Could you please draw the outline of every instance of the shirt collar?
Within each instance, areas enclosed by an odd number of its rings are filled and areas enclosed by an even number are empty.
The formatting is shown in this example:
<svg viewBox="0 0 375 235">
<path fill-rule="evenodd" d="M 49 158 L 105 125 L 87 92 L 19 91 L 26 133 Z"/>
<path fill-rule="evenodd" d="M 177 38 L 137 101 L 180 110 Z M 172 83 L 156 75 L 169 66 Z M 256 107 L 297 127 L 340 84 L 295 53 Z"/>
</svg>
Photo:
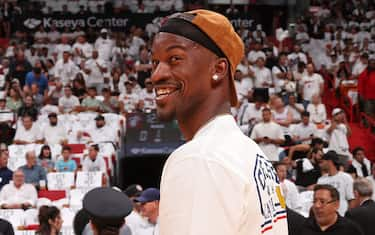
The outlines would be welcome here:
<svg viewBox="0 0 375 235">
<path fill-rule="evenodd" d="M 193 138 L 194 139 L 198 137 L 203 136 L 210 130 L 216 126 L 220 126 L 222 128 L 229 127 L 227 126 L 232 126 L 234 122 L 234 126 L 236 126 L 233 116 L 227 113 L 223 114 L 221 114 L 217 115 L 209 120 L 202 126 L 200 128 L 195 134 Z"/>
</svg>

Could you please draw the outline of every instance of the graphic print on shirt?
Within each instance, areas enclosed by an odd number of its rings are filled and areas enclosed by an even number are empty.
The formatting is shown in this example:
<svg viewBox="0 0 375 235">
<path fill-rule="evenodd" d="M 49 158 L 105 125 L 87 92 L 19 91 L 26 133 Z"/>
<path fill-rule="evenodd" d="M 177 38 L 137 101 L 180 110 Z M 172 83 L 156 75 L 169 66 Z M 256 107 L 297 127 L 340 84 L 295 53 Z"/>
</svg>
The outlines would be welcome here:
<svg viewBox="0 0 375 235">
<path fill-rule="evenodd" d="M 273 224 L 282 219 L 286 219 L 286 207 L 284 198 L 281 191 L 280 184 L 279 180 L 273 167 L 271 162 L 261 155 L 257 154 L 253 177 L 255 181 L 258 195 L 259 202 L 259 206 L 262 214 L 264 218 L 264 222 L 261 225 L 261 232 L 262 234 L 269 230 L 273 229 Z"/>
</svg>

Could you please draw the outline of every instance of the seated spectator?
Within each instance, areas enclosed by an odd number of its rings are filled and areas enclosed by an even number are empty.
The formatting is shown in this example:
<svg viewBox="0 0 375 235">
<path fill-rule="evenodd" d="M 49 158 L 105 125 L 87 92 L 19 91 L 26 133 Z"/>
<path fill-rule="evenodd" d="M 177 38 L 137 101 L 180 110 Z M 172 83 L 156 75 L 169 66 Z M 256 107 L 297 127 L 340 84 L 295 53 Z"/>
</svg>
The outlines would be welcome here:
<svg viewBox="0 0 375 235">
<path fill-rule="evenodd" d="M 40 109 L 43 107 L 44 103 L 44 96 L 38 92 L 38 88 L 36 84 L 32 84 L 31 87 L 30 91 L 29 93 L 32 98 L 34 102 L 34 105 L 38 112 L 39 114 Z"/>
<path fill-rule="evenodd" d="M 71 159 L 71 148 L 68 146 L 64 146 L 62 149 L 62 159 L 58 160 L 55 165 L 55 170 L 58 172 L 72 172 L 76 171 L 77 167 L 76 163 L 75 161 Z"/>
<path fill-rule="evenodd" d="M 371 163 L 366 157 L 364 151 L 364 149 L 360 147 L 358 147 L 353 150 L 353 159 L 351 164 L 351 168 L 355 168 L 354 169 L 356 173 L 359 177 L 366 177 L 370 175 L 371 175 Z"/>
<path fill-rule="evenodd" d="M 39 208 L 38 221 L 39 219 L 39 227 L 37 231 L 36 230 L 36 234 L 45 235 L 56 235 L 60 234 L 60 231 L 62 227 L 63 222 L 60 211 L 57 207 L 53 206 L 48 206 L 44 205 Z"/>
<path fill-rule="evenodd" d="M 33 185 L 37 187 L 38 188 L 39 188 L 43 185 L 43 180 L 45 185 L 46 183 L 46 172 L 43 167 L 37 164 L 37 161 L 36 156 L 34 151 L 28 151 L 25 156 L 26 160 L 26 165 L 20 167 L 19 169 L 22 170 L 25 176 L 25 182 Z M 41 186 L 40 183 L 42 183 L 42 184 Z"/>
<path fill-rule="evenodd" d="M 317 185 L 314 189 L 312 212 L 307 220 L 304 224 L 302 229 L 301 234 L 307 235 L 314 234 L 330 234 L 351 235 L 356 234 L 363 235 L 363 233 L 357 224 L 349 220 L 336 213 L 339 207 L 340 194 L 335 187 L 328 185 Z"/>
<path fill-rule="evenodd" d="M 272 111 L 273 117 L 273 121 L 281 126 L 286 141 L 285 142 L 286 145 L 290 145 L 291 143 L 290 128 L 289 128 L 293 118 L 292 115 L 291 111 L 288 110 L 280 97 L 277 97 L 274 101 L 273 109 Z"/>
<path fill-rule="evenodd" d="M 310 113 L 310 119 L 313 123 L 318 124 L 324 123 L 326 121 L 327 117 L 325 105 L 321 103 L 321 100 L 319 95 L 318 94 L 314 94 L 311 99 L 311 103 L 309 104 L 308 105 L 306 110 Z"/>
<path fill-rule="evenodd" d="M 323 171 L 328 172 L 328 175 L 322 175 L 318 180 L 317 184 L 326 184 L 331 185 L 336 188 L 340 195 L 340 201 L 338 211 L 341 216 L 344 215 L 348 208 L 351 208 L 353 201 L 354 197 L 353 190 L 353 181 L 352 177 L 348 174 L 337 170 L 340 163 L 339 157 L 335 151 L 328 151 L 323 157 L 321 161 L 320 166 Z"/>
<path fill-rule="evenodd" d="M 98 115 L 95 119 L 95 127 L 92 129 L 87 130 L 88 133 L 91 138 L 91 142 L 97 143 L 101 143 L 108 142 L 115 144 L 116 142 L 116 136 L 117 132 L 107 125 L 104 116 L 100 115 Z"/>
<path fill-rule="evenodd" d="M 65 86 L 64 89 L 64 96 L 60 97 L 58 103 L 60 113 L 70 113 L 74 111 L 79 107 L 80 103 L 79 99 L 75 96 L 72 93 L 72 88 L 69 86 Z"/>
<path fill-rule="evenodd" d="M 40 67 L 34 67 L 33 70 L 26 75 L 26 83 L 24 89 L 25 90 L 27 91 L 31 89 L 31 85 L 36 84 L 38 89 L 39 94 L 44 95 L 45 95 L 48 90 L 48 80 L 42 72 Z"/>
<path fill-rule="evenodd" d="M 42 134 L 44 141 L 45 144 L 53 145 L 54 144 L 66 144 L 67 142 L 67 133 L 64 127 L 58 122 L 58 118 L 56 113 L 51 113 L 47 115 L 49 119 L 49 124 L 44 127 L 42 131 Z"/>
<path fill-rule="evenodd" d="M 12 179 L 13 173 L 8 167 L 8 155 L 5 151 L 1 151 L 0 154 L 0 192 L 4 185 L 5 185 L 9 183 Z"/>
<path fill-rule="evenodd" d="M 119 111 L 119 104 L 120 106 L 118 99 L 115 97 L 111 96 L 111 91 L 107 88 L 103 88 L 102 91 L 103 98 L 104 98 L 102 102 L 101 110 L 106 113 L 118 113 Z"/>
<path fill-rule="evenodd" d="M 73 84 L 71 88 L 72 94 L 78 98 L 81 103 L 83 99 L 84 99 L 87 93 L 85 78 L 83 76 L 81 72 L 78 72 L 76 76 L 74 80 L 73 79 Z"/>
<path fill-rule="evenodd" d="M 329 144 L 328 149 L 333 150 L 337 153 L 341 155 L 342 155 L 343 160 L 347 160 L 351 158 L 351 154 L 349 151 L 349 146 L 348 139 L 347 137 L 351 135 L 351 129 L 346 118 L 344 111 L 339 108 L 335 108 L 332 112 L 332 116 L 331 125 L 327 130 L 327 132 L 329 136 Z"/>
<path fill-rule="evenodd" d="M 38 116 L 38 110 L 35 105 L 34 102 L 33 98 L 31 95 L 27 95 L 24 100 L 24 104 L 18 110 L 18 117 L 31 116 L 33 121 L 36 121 Z"/>
<path fill-rule="evenodd" d="M 278 146 L 284 142 L 284 137 L 282 129 L 278 124 L 272 121 L 271 116 L 271 110 L 268 108 L 264 108 L 262 111 L 262 115 L 263 119 L 261 123 L 256 124 L 253 129 L 250 137 L 256 142 L 257 142 L 262 150 L 268 158 L 269 160 L 274 161 L 278 161 L 279 157 Z"/>
<path fill-rule="evenodd" d="M 126 91 L 119 96 L 120 106 L 121 113 L 126 113 L 131 112 L 137 109 L 138 108 L 139 98 L 138 94 L 135 92 L 134 91 L 132 82 L 128 81 L 126 81 L 124 82 L 126 90 Z"/>
<path fill-rule="evenodd" d="M 243 103 L 240 108 L 237 115 L 237 123 L 240 127 L 243 132 L 247 135 L 250 135 L 253 128 L 256 124 L 262 121 L 262 110 L 265 105 L 262 98 L 258 96 L 254 97 L 254 103 L 247 102 L 243 102 Z"/>
<path fill-rule="evenodd" d="M 50 147 L 47 145 L 43 145 L 41 149 L 38 158 L 38 165 L 42 166 L 44 169 L 46 173 L 52 172 L 54 169 L 54 162 L 52 158 L 52 155 Z"/>
<path fill-rule="evenodd" d="M 293 142 L 297 143 L 310 144 L 312 139 L 314 138 L 314 134 L 316 130 L 314 124 L 310 123 L 310 113 L 308 112 L 303 112 L 301 115 L 302 118 L 302 122 L 294 126 L 293 127 L 291 131 L 292 135 L 292 138 Z"/>
<path fill-rule="evenodd" d="M 321 176 L 321 171 L 320 164 L 323 154 L 323 153 L 322 149 L 317 148 L 313 148 L 308 155 L 308 156 L 309 157 L 296 160 L 296 182 L 295 180 L 296 185 L 302 186 L 308 188 L 306 189 L 312 190 L 312 187 L 316 184 L 318 180 Z"/>
<path fill-rule="evenodd" d="M 297 188 L 295 184 L 291 181 L 286 178 L 287 176 L 287 168 L 288 168 L 286 164 L 278 162 L 278 163 L 273 164 L 276 171 L 277 175 L 279 179 L 281 188 L 286 201 L 286 206 L 291 209 L 296 211 L 300 209 L 299 198 L 299 193 Z"/>
<path fill-rule="evenodd" d="M 143 111 L 152 110 L 156 110 L 155 95 L 153 88 L 152 82 L 150 78 L 147 78 L 145 81 L 145 88 L 143 89 L 142 90 L 139 97 L 140 99 L 140 109 L 142 109 Z"/>
<path fill-rule="evenodd" d="M 308 152 L 315 148 L 317 148 L 323 150 L 324 145 L 324 141 L 322 139 L 318 138 L 314 138 L 311 140 L 311 144 L 300 144 L 294 145 L 289 148 L 288 155 L 289 162 L 293 160 L 295 160 L 301 158 L 297 153 L 303 153 L 303 156 L 301 157 L 305 157 Z M 297 155 L 299 156 L 296 156 Z"/>
<path fill-rule="evenodd" d="M 46 99 L 46 103 L 49 99 L 51 103 L 49 104 L 54 105 L 58 105 L 58 102 L 59 100 L 64 94 L 63 84 L 60 82 L 56 82 L 54 86 L 50 86 L 48 92 Z"/>
<path fill-rule="evenodd" d="M 91 87 L 89 88 L 88 89 L 88 96 L 82 100 L 81 106 L 80 109 L 82 111 L 89 111 L 96 112 L 100 111 L 101 103 L 97 98 L 96 100 L 96 89 L 95 87 Z"/>
<path fill-rule="evenodd" d="M 40 110 L 40 115 L 47 115 L 51 113 L 59 113 L 59 107 L 57 105 L 53 104 L 52 98 L 48 97 L 45 100 L 45 104 Z"/>
<path fill-rule="evenodd" d="M 105 175 L 106 171 L 106 165 L 105 161 L 102 156 L 98 155 L 99 149 L 98 145 L 91 145 L 89 148 L 89 152 L 88 156 L 86 156 L 82 163 L 82 170 L 85 171 L 100 171 L 104 173 Z"/>
<path fill-rule="evenodd" d="M 22 105 L 23 103 L 21 94 L 19 88 L 19 83 L 13 83 L 17 85 L 12 85 L 12 87 L 9 89 L 8 96 L 6 99 L 6 107 L 12 111 L 17 113 L 19 109 Z M 14 87 L 13 86 L 16 86 L 16 88 Z"/>
<path fill-rule="evenodd" d="M 296 103 L 296 95 L 292 94 L 290 94 L 288 98 L 288 104 L 286 107 L 292 114 L 292 123 L 297 124 L 301 122 L 301 115 L 304 111 L 304 108 L 302 104 L 298 103 Z"/>
<path fill-rule="evenodd" d="M 23 117 L 22 118 L 22 125 L 19 125 L 16 131 L 16 132 L 13 143 L 22 145 L 36 143 L 43 143 L 43 138 L 40 130 L 33 121 L 31 116 L 25 116 Z"/>
<path fill-rule="evenodd" d="M 70 49 L 68 50 L 64 49 L 63 56 L 62 55 L 63 58 L 58 60 L 55 65 L 54 68 L 54 72 L 55 72 L 54 76 L 56 80 L 60 82 L 64 85 L 68 85 L 75 77 L 79 70 L 78 66 L 70 59 Z"/>
<path fill-rule="evenodd" d="M 13 174 L 13 180 L 8 184 L 4 186 L 0 192 L 0 205 L 2 209 L 27 209 L 35 206 L 37 199 L 37 192 L 34 186 L 25 182 L 25 176 L 22 170 L 16 170 Z"/>
</svg>

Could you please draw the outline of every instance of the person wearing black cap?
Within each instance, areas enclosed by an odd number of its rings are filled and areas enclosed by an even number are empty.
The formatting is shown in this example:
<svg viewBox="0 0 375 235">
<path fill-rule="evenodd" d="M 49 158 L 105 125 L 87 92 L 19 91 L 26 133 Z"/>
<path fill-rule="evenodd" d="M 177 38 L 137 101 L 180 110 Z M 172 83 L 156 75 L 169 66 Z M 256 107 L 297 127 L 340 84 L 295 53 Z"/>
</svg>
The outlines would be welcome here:
<svg viewBox="0 0 375 235">
<path fill-rule="evenodd" d="M 243 134 L 230 113 L 230 107 L 238 105 L 234 81 L 234 76 L 237 66 L 244 54 L 244 46 L 229 20 L 224 16 L 208 10 L 196 10 L 191 12 L 177 13 L 169 17 L 155 36 L 152 47 L 152 73 L 151 78 L 156 95 L 157 115 L 160 120 L 170 121 L 176 118 L 180 129 L 187 142 L 172 153 L 165 164 L 161 180 L 159 222 L 161 235 L 190 235 L 194 234 L 217 235 L 258 235 L 262 233 L 284 235 L 288 234 L 284 199 L 274 168 L 257 144 Z"/>
<path fill-rule="evenodd" d="M 106 125 L 105 117 L 104 116 L 99 114 L 99 115 L 95 117 L 95 127 L 93 127 L 87 130 L 87 134 L 88 133 L 90 137 L 90 141 L 96 143 L 104 143 L 104 142 L 116 144 L 116 137 L 115 135 L 116 133 L 110 126 Z"/>
<path fill-rule="evenodd" d="M 114 189 L 105 187 L 106 188 L 96 188 L 90 191 L 84 196 L 83 201 L 83 208 L 87 213 L 90 219 L 91 226 L 94 232 L 94 235 L 118 235 L 121 227 L 125 224 L 125 217 L 131 213 L 132 209 L 132 202 L 125 194 Z"/>
<path fill-rule="evenodd" d="M 338 171 L 339 158 L 336 152 L 331 150 L 326 153 L 323 157 L 320 163 L 321 170 L 329 173 L 322 176 L 318 179 L 317 184 L 327 184 L 332 186 L 336 188 L 340 195 L 340 206 L 338 211 L 343 217 L 347 209 L 353 207 L 349 204 L 352 204 L 354 199 L 353 186 L 353 180 L 351 176 L 344 172 Z"/>
</svg>

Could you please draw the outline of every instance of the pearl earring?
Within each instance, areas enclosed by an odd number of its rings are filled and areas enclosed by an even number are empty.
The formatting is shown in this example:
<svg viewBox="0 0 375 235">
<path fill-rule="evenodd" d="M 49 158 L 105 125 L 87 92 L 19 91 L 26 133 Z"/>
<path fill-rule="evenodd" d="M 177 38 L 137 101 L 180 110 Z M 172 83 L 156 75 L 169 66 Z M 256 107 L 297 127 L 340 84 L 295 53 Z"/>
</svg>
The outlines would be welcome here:
<svg viewBox="0 0 375 235">
<path fill-rule="evenodd" d="M 216 74 L 215 73 L 212 77 L 212 79 L 216 81 L 219 80 L 219 76 Z"/>
</svg>

